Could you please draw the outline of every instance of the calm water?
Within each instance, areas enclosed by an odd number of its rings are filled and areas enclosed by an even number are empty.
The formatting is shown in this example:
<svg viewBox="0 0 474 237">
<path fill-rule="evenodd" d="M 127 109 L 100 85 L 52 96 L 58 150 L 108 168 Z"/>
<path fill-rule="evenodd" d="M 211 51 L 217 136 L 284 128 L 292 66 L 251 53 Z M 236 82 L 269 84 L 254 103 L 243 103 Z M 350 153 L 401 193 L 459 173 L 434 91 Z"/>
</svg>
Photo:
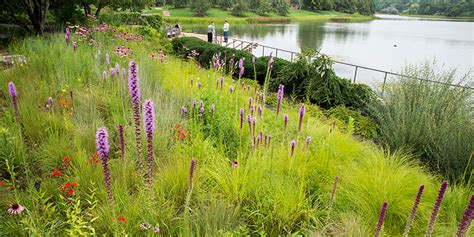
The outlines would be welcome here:
<svg viewBox="0 0 474 237">
<path fill-rule="evenodd" d="M 459 76 L 474 68 L 474 22 L 465 22 L 442 20 L 428 20 L 418 18 L 380 15 L 383 19 L 360 23 L 333 23 L 305 22 L 285 24 L 275 24 L 231 25 L 231 37 L 233 37 L 283 49 L 300 52 L 302 48 L 309 48 L 318 49 L 322 52 L 329 55 L 336 60 L 388 71 L 399 72 L 405 64 L 419 64 L 428 60 L 436 60 L 440 66 L 444 64 L 446 68 L 457 68 Z M 356 79 L 373 85 L 378 82 L 383 81 L 383 74 L 370 72 L 359 68 Z M 348 78 L 354 78 L 354 68 L 335 64 L 335 67 L 339 75 Z M 206 33 L 206 27 L 194 26 L 192 30 L 201 33 Z M 258 56 L 262 56 L 262 49 L 258 47 L 254 54 Z M 279 56 L 289 58 L 289 54 L 279 52 Z M 218 34 L 222 34 L 220 26 L 217 26 Z M 265 55 L 269 54 L 271 50 L 265 50 Z"/>
</svg>

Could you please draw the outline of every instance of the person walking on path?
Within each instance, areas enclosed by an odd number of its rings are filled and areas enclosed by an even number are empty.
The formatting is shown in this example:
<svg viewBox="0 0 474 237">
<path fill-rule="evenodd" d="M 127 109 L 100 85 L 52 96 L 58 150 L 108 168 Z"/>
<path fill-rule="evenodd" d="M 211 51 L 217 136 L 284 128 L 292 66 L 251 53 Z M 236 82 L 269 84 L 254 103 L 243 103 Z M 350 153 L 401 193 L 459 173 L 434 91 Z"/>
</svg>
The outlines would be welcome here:
<svg viewBox="0 0 474 237">
<path fill-rule="evenodd" d="M 215 30 L 214 21 L 211 21 L 211 23 L 208 27 L 208 42 L 212 43 L 213 41 L 213 37 L 215 34 Z"/>
<path fill-rule="evenodd" d="M 224 23 L 223 32 L 224 38 L 224 42 L 227 43 L 228 43 L 228 36 L 229 28 L 229 24 L 227 20 L 225 20 Z"/>
</svg>

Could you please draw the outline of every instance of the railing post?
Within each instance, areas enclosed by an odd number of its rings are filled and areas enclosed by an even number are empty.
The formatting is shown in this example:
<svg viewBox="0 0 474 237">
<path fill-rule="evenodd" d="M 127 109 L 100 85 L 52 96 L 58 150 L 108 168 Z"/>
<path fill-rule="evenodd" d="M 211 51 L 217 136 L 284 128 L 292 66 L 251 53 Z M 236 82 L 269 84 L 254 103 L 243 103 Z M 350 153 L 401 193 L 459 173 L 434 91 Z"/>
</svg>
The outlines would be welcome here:
<svg viewBox="0 0 474 237">
<path fill-rule="evenodd" d="M 290 62 L 293 62 L 293 52 L 291 52 L 291 57 Z"/>
<path fill-rule="evenodd" d="M 235 48 L 235 39 L 233 39 L 232 44 L 232 48 Z"/>
<path fill-rule="evenodd" d="M 241 50 L 243 50 L 243 46 L 244 42 L 242 40 L 241 45 Z"/>
<path fill-rule="evenodd" d="M 357 65 L 355 68 L 354 78 L 353 79 L 353 83 L 357 82 L 356 81 L 356 79 L 358 67 Z"/>
<path fill-rule="evenodd" d="M 265 46 L 262 45 L 262 58 L 264 55 L 265 50 L 264 52 L 265 49 Z"/>
<path fill-rule="evenodd" d="M 278 57 L 278 49 L 276 49 L 275 53 L 275 57 Z"/>
<path fill-rule="evenodd" d="M 382 91 L 382 96 L 384 94 L 384 90 L 386 82 L 387 76 L 387 72 L 385 72 L 384 81 L 383 80 Z"/>
</svg>

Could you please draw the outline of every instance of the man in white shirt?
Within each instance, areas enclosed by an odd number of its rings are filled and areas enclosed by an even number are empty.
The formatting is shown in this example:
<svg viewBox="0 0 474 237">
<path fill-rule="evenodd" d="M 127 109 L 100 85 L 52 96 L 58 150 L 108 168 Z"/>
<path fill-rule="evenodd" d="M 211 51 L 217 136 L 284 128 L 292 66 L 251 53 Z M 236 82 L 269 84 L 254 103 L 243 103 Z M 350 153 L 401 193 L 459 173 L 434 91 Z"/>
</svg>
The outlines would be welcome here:
<svg viewBox="0 0 474 237">
<path fill-rule="evenodd" d="M 213 37 L 215 34 L 215 30 L 214 21 L 211 21 L 211 23 L 208 27 L 208 42 L 212 43 L 213 39 Z"/>
<path fill-rule="evenodd" d="M 229 24 L 227 20 L 225 20 L 224 23 L 223 31 L 224 37 L 224 42 L 227 43 L 228 43 L 228 38 Z"/>
</svg>

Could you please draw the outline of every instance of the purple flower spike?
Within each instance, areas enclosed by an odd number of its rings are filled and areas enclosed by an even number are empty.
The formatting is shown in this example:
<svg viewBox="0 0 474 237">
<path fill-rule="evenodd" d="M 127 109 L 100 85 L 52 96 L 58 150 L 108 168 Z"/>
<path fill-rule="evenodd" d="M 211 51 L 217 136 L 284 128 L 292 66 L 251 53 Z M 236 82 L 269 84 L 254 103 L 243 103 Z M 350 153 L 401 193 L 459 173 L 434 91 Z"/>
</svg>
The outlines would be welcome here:
<svg viewBox="0 0 474 237">
<path fill-rule="evenodd" d="M 471 197 L 469 202 L 468 205 L 465 210 L 462 218 L 460 222 L 457 230 L 456 237 L 462 237 L 466 236 L 466 232 L 467 232 L 471 223 L 474 218 L 474 193 Z"/>
<path fill-rule="evenodd" d="M 193 110 L 197 109 L 196 108 L 196 103 L 197 103 L 196 99 L 194 99 L 193 104 Z"/>
<path fill-rule="evenodd" d="M 375 237 L 378 237 L 380 234 L 381 230 L 384 220 L 386 213 L 388 205 L 388 203 L 386 202 L 384 202 L 381 209 L 379 216 L 375 233 Z"/>
<path fill-rule="evenodd" d="M 248 102 L 249 106 L 249 110 L 251 108 L 252 104 L 252 97 L 249 97 Z"/>
<path fill-rule="evenodd" d="M 190 84 L 192 88 L 193 85 L 193 79 L 190 79 Z"/>
<path fill-rule="evenodd" d="M 200 113 L 203 114 L 204 112 L 204 107 L 202 105 L 200 108 Z"/>
<path fill-rule="evenodd" d="M 212 115 L 214 115 L 215 107 L 215 105 L 213 104 L 211 104 L 211 111 Z"/>
<path fill-rule="evenodd" d="M 65 37 L 66 45 L 69 46 L 69 42 L 70 38 L 69 34 L 65 34 Z"/>
<path fill-rule="evenodd" d="M 190 167 L 189 184 L 189 189 L 191 190 L 193 186 L 194 173 L 195 171 L 196 162 L 193 158 L 190 163 Z"/>
<path fill-rule="evenodd" d="M 331 209 L 333 205 L 334 199 L 337 189 L 339 178 L 337 175 L 334 180 L 332 193 L 331 196 L 329 204 L 329 209 Z"/>
<path fill-rule="evenodd" d="M 17 96 L 17 91 L 15 85 L 11 80 L 8 84 L 8 88 L 10 95 L 12 98 L 16 98 Z"/>
<path fill-rule="evenodd" d="M 448 182 L 447 181 L 443 181 L 440 188 L 439 193 L 433 208 L 431 218 L 425 234 L 425 236 L 431 236 L 438 213 L 442 202 L 444 198 L 444 195 L 448 186 Z"/>
<path fill-rule="evenodd" d="M 198 89 L 201 89 L 202 83 L 200 82 L 198 82 Z"/>
<path fill-rule="evenodd" d="M 239 113 L 240 123 L 240 128 L 242 131 L 243 126 L 244 114 L 245 112 L 243 108 L 241 108 Z"/>
<path fill-rule="evenodd" d="M 419 204 L 421 200 L 421 197 L 423 193 L 425 186 L 426 185 L 421 185 L 419 188 L 415 201 L 411 210 L 410 216 L 409 217 L 404 231 L 403 236 L 408 236 L 410 230 L 416 215 L 417 209 Z"/>
<path fill-rule="evenodd" d="M 181 109 L 181 111 L 183 118 L 186 118 L 187 112 L 187 108 L 184 106 L 182 106 Z"/>
<path fill-rule="evenodd" d="M 115 68 L 111 68 L 110 71 L 111 78 L 113 81 L 115 74 Z"/>
<path fill-rule="evenodd" d="M 136 146 L 137 152 L 138 158 L 137 156 L 138 164 L 139 168 L 142 168 L 142 159 L 143 159 L 141 139 L 141 128 L 140 97 L 140 92 L 138 72 L 138 65 L 136 65 L 134 61 L 129 62 L 128 82 L 129 90 L 131 98 L 132 103 L 134 122 L 135 130 Z"/>
<path fill-rule="evenodd" d="M 244 62 L 245 58 L 241 58 L 239 61 L 239 78 L 243 78 L 242 77 L 244 73 L 244 68 L 245 70 L 244 66 Z"/>
<path fill-rule="evenodd" d="M 250 114 L 248 115 L 247 116 L 247 121 L 249 125 L 249 128 L 251 134 L 252 132 L 252 118 Z"/>
<path fill-rule="evenodd" d="M 284 117 L 284 129 L 288 128 L 287 127 L 287 125 L 289 118 L 287 114 L 285 114 Z"/>
<path fill-rule="evenodd" d="M 16 120 L 16 121 L 19 125 L 20 121 L 20 118 L 18 106 L 17 97 L 17 91 L 15 85 L 11 80 L 8 84 L 8 87 L 9 93 L 12 99 L 12 102 L 15 114 Z"/>
<path fill-rule="evenodd" d="M 153 141 L 155 129 L 155 114 L 154 103 L 150 100 L 149 99 L 144 102 L 143 106 L 144 110 L 144 117 L 145 131 L 147 139 L 148 165 L 148 176 L 147 176 L 149 184 L 151 184 L 152 179 L 153 175 L 153 168 L 152 170 L 153 164 Z"/>
<path fill-rule="evenodd" d="M 277 110 L 276 115 L 278 118 L 279 111 L 280 113 L 281 102 L 283 98 L 284 92 L 284 87 L 283 85 L 279 85 L 279 88 L 277 94 Z"/>
<path fill-rule="evenodd" d="M 124 133 L 124 129 L 122 125 L 118 125 L 119 134 L 120 142 L 120 150 L 122 162 L 124 160 L 125 154 L 125 150 Z"/>
<path fill-rule="evenodd" d="M 76 40 L 75 42 L 74 40 L 72 44 L 73 48 L 73 51 L 76 52 L 77 44 Z"/>
<path fill-rule="evenodd" d="M 121 71 L 120 68 L 120 66 L 117 62 L 115 65 L 115 73 L 117 74 L 117 78 L 118 77 Z"/>
<path fill-rule="evenodd" d="M 233 86 L 231 85 L 229 88 L 231 95 L 233 91 Z"/>
<path fill-rule="evenodd" d="M 260 106 L 258 106 L 258 115 L 261 119 L 262 117 L 262 107 Z"/>
<path fill-rule="evenodd" d="M 256 124 L 257 119 L 254 117 L 252 119 L 252 134 L 255 134 Z"/>
<path fill-rule="evenodd" d="M 220 80 L 220 88 L 222 91 L 223 87 L 224 77 L 221 77 Z"/>
<path fill-rule="evenodd" d="M 266 134 L 264 138 L 264 148 L 266 148 L 268 139 L 268 134 Z"/>
<path fill-rule="evenodd" d="M 124 67 L 122 70 L 122 78 L 125 79 L 125 78 L 127 74 L 126 75 L 126 70 Z"/>
<path fill-rule="evenodd" d="M 108 134 L 106 128 L 102 127 L 97 130 L 96 137 L 96 149 L 101 159 L 102 163 L 103 171 L 104 175 L 104 179 L 108 196 L 109 200 L 111 203 L 113 199 L 112 194 L 112 189 L 110 179 L 110 173 L 107 162 L 108 160 L 109 151 Z"/>
<path fill-rule="evenodd" d="M 200 107 L 204 107 L 203 101 L 201 99 L 200 103 Z"/>
<path fill-rule="evenodd" d="M 296 143 L 296 140 L 292 140 L 291 143 L 291 157 L 293 157 Z"/>
<path fill-rule="evenodd" d="M 255 109 L 255 105 L 252 105 L 250 109 L 251 113 L 252 117 L 253 116 Z"/>
<path fill-rule="evenodd" d="M 304 115 L 305 113 L 305 108 L 303 103 L 300 108 L 299 115 L 299 120 L 298 131 L 301 131 L 302 124 Z"/>
<path fill-rule="evenodd" d="M 110 60 L 109 55 L 110 54 L 106 53 L 106 66 L 109 67 L 110 65 Z"/>
</svg>

